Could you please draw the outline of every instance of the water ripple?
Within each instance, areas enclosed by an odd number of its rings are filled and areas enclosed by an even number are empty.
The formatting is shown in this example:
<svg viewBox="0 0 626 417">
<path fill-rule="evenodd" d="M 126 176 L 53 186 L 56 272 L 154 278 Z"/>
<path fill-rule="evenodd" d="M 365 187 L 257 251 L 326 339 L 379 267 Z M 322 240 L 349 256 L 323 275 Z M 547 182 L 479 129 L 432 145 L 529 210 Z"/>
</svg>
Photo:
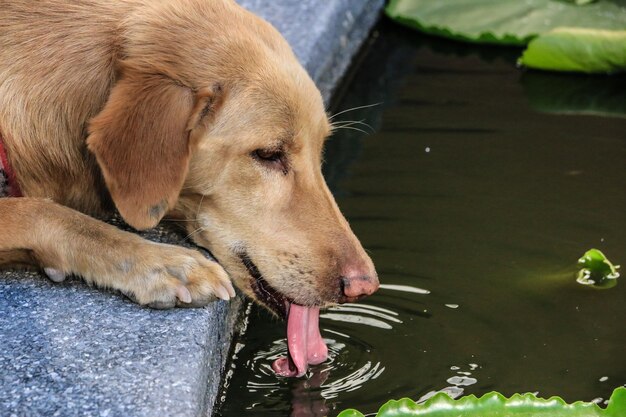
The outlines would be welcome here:
<svg viewBox="0 0 626 417">
<path fill-rule="evenodd" d="M 456 375 L 454 375 L 446 379 L 446 383 L 450 385 L 436 390 L 433 390 L 422 396 L 417 402 L 422 403 L 440 392 L 447 393 L 450 397 L 455 398 L 462 396 L 465 390 L 463 387 L 467 387 L 478 383 L 478 379 L 471 376 L 473 372 L 480 368 L 478 364 L 471 363 L 468 364 L 469 370 L 462 370 L 462 368 L 458 366 L 451 366 L 450 370 L 455 372 Z"/>
<path fill-rule="evenodd" d="M 422 295 L 426 295 L 431 294 L 429 290 L 416 287 L 412 286 L 405 285 L 385 284 L 381 284 L 379 288 L 384 289 L 404 292 L 414 293 Z"/>
<path fill-rule="evenodd" d="M 399 313 L 388 308 L 364 304 L 346 304 L 331 308 L 320 316 L 321 333 L 328 347 L 328 360 L 321 364 L 310 368 L 304 378 L 297 379 L 277 377 L 271 367 L 273 361 L 288 354 L 288 349 L 285 340 L 281 338 L 272 342 L 269 348 L 258 349 L 245 364 L 249 376 L 246 382 L 246 390 L 265 400 L 253 402 L 245 407 L 249 410 L 254 410 L 261 415 L 267 411 L 268 404 L 284 403 L 289 398 L 292 416 L 306 415 L 303 410 L 309 412 L 313 409 L 318 410 L 312 415 L 319 416 L 327 415 L 329 411 L 326 401 L 340 397 L 342 393 L 353 392 L 359 390 L 385 373 L 386 368 L 376 349 L 365 340 L 359 338 L 359 332 L 354 332 L 355 336 L 350 336 L 332 327 L 334 322 L 359 323 L 375 329 L 390 329 L 394 326 L 403 323 Z"/>
<path fill-rule="evenodd" d="M 284 378 L 276 376 L 271 366 L 275 360 L 289 354 L 284 336 L 276 334 L 274 341 L 269 344 L 265 338 L 260 345 L 247 345 L 244 349 L 248 358 L 243 365 L 247 377 L 236 384 L 246 391 L 252 401 L 243 400 L 246 404 L 242 407 L 260 416 L 269 415 L 274 409 L 291 410 L 288 414 L 293 417 L 310 416 L 320 417 L 332 414 L 330 409 L 338 406 L 349 398 L 358 398 L 359 393 L 375 390 L 384 396 L 384 388 L 389 383 L 387 374 L 393 362 L 392 358 L 383 357 L 384 351 L 377 349 L 377 342 L 391 331 L 403 333 L 408 322 L 421 315 L 396 299 L 409 297 L 413 300 L 430 294 L 429 290 L 407 285 L 385 284 L 380 286 L 389 299 L 379 297 L 377 305 L 366 303 L 351 303 L 334 306 L 322 312 L 320 316 L 320 328 L 322 336 L 328 347 L 328 360 L 319 365 L 311 367 L 303 378 Z"/>
<path fill-rule="evenodd" d="M 398 313 L 384 308 L 365 304 L 346 304 L 330 308 L 327 313 L 320 314 L 321 318 L 335 321 L 351 323 L 364 324 L 373 327 L 384 329 L 391 329 L 394 327 L 387 322 L 398 323 L 402 323 L 402 321 L 396 317 Z"/>
</svg>

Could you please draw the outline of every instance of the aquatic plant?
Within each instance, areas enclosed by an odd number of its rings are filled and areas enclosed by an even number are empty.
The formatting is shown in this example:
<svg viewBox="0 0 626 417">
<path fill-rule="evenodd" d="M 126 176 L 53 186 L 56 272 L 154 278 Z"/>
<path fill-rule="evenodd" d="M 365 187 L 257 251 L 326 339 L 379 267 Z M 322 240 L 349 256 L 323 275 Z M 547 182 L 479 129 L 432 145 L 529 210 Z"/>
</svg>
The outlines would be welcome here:
<svg viewBox="0 0 626 417">
<path fill-rule="evenodd" d="M 626 1 L 622 0 L 525 0 L 448 0 L 444 2 L 429 0 L 391 0 L 386 9 L 386 14 L 398 22 L 427 33 L 470 42 L 524 46 L 528 44 L 528 48 L 519 60 L 520 64 L 537 69 L 594 73 L 610 73 L 626 70 Z"/>
<path fill-rule="evenodd" d="M 618 31 L 564 27 L 552 30 L 530 41 L 528 47 L 520 58 L 518 63 L 532 68 L 576 72 L 610 73 L 626 69 L 626 30 Z"/>
<path fill-rule="evenodd" d="M 578 260 L 578 264 L 582 266 L 577 275 L 577 282 L 584 285 L 592 285 L 601 288 L 608 288 L 613 286 L 616 284 L 616 280 L 620 275 L 617 270 L 621 266 L 612 264 L 600 250 L 596 249 L 590 249 Z"/>
<path fill-rule="evenodd" d="M 621 387 L 614 390 L 606 408 L 602 408 L 595 403 L 579 401 L 569 405 L 559 397 L 552 397 L 548 399 L 539 398 L 532 394 L 516 394 L 508 399 L 499 393 L 491 392 L 479 398 L 473 395 L 465 396 L 457 400 L 453 399 L 445 393 L 438 393 L 421 405 L 407 398 L 399 400 L 391 400 L 381 407 L 375 417 L 457 417 L 461 416 L 466 417 L 622 417 L 626 416 L 626 388 Z M 353 409 L 342 411 L 338 417 L 365 417 L 362 413 Z"/>
</svg>

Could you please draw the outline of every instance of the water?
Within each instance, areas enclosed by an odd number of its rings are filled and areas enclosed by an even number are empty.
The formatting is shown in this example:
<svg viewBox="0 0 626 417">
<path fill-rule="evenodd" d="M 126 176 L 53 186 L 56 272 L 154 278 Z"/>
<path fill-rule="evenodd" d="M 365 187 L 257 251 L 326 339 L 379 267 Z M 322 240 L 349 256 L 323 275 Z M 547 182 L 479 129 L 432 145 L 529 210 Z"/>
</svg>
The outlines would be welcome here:
<svg viewBox="0 0 626 417">
<path fill-rule="evenodd" d="M 353 130 L 340 131 L 327 145 L 325 173 L 339 204 L 364 246 L 370 250 L 383 284 L 378 293 L 358 304 L 339 306 L 322 314 L 321 329 L 330 349 L 330 361 L 312 368 L 308 378 L 292 379 L 276 378 L 270 368 L 273 359 L 286 353 L 284 325 L 256 307 L 251 307 L 247 332 L 240 338 L 223 395 L 220 416 L 325 416 L 352 407 L 373 414 L 387 399 L 405 397 L 422 400 L 442 390 L 454 395 L 482 394 L 495 389 L 507 395 L 517 392 L 536 392 L 542 396 L 560 395 L 567 400 L 606 401 L 613 389 L 626 383 L 626 281 L 604 291 L 576 284 L 576 261 L 588 248 L 597 247 L 616 264 L 626 264 L 626 92 L 624 78 L 596 78 L 526 73 L 514 67 L 519 50 L 477 47 L 432 39 L 385 24 L 335 108 L 340 109 L 382 101 L 381 105 L 343 114 L 344 120 L 365 120 L 376 131 L 368 136 Z M 598 112 L 612 113 L 614 117 L 596 116 Z M 571 114 L 585 108 L 588 115 Z"/>
</svg>

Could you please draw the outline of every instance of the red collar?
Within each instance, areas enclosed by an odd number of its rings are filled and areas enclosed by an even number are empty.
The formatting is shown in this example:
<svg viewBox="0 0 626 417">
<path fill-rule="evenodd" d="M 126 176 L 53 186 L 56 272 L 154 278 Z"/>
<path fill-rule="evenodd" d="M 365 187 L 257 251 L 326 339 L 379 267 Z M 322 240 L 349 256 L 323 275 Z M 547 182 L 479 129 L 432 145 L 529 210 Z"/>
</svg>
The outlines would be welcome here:
<svg viewBox="0 0 626 417">
<path fill-rule="evenodd" d="M 14 172 L 9 162 L 1 133 L 0 135 L 0 197 L 21 197 L 22 194 Z"/>
</svg>

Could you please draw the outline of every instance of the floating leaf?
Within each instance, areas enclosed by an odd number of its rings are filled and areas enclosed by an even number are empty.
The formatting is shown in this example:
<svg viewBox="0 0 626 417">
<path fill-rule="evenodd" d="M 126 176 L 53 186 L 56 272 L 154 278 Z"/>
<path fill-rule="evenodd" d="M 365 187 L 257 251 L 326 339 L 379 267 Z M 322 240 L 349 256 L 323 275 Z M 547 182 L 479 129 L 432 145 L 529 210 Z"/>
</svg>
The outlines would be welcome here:
<svg viewBox="0 0 626 417">
<path fill-rule="evenodd" d="M 398 22 L 425 32 L 455 39 L 474 42 L 516 45 L 526 45 L 530 39 L 559 27 L 572 27 L 608 30 L 624 30 L 626 26 L 626 0 L 601 0 L 588 4 L 580 5 L 573 2 L 553 0 L 392 0 L 386 8 L 387 15 Z"/>
<path fill-rule="evenodd" d="M 480 398 L 473 395 L 466 396 L 456 400 L 444 393 L 438 393 L 423 404 L 418 404 L 407 398 L 399 400 L 391 400 L 381 407 L 376 417 L 412 417 L 416 416 L 427 417 L 571 417 L 626 417 L 626 388 L 619 387 L 613 393 L 605 410 L 594 403 L 580 402 L 569 404 L 559 397 L 553 397 L 549 399 L 541 399 L 532 394 L 516 394 L 508 399 L 496 392 L 489 393 Z M 364 417 L 364 415 L 356 410 L 351 409 L 341 412 L 338 417 Z"/>
<path fill-rule="evenodd" d="M 519 63 L 531 68 L 560 71 L 573 71 L 589 73 L 609 73 L 616 72 L 626 69 L 626 30 L 620 31 L 612 31 L 592 29 L 570 28 L 559 28 L 539 36 L 531 41 L 520 59 Z"/>
<path fill-rule="evenodd" d="M 595 2 L 597 0 L 564 0 L 566 1 L 577 4 L 578 5 L 583 5 Z"/>
<path fill-rule="evenodd" d="M 621 266 L 612 264 L 600 250 L 594 249 L 590 249 L 578 260 L 578 264 L 582 266 L 582 267 L 577 276 L 577 282 L 578 282 L 584 285 L 591 285 L 602 288 L 608 288 L 614 286 L 616 282 L 616 280 L 620 275 L 617 270 Z"/>
<path fill-rule="evenodd" d="M 562 71 L 576 71 L 590 73 L 608 73 L 626 70 L 626 0 L 474 0 L 391 0 L 386 9 L 386 14 L 398 22 L 428 33 L 463 41 L 523 46 L 530 42 L 529 48 L 520 60 L 522 64 L 532 68 Z"/>
</svg>

